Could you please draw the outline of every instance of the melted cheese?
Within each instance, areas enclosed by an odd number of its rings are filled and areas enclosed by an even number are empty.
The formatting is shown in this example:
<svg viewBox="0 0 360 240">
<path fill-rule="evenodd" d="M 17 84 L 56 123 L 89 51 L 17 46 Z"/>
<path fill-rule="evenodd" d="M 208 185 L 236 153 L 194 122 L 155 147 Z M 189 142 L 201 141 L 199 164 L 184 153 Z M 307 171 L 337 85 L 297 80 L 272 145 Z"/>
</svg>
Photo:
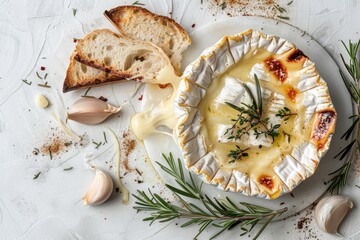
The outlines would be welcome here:
<svg viewBox="0 0 360 240">
<path fill-rule="evenodd" d="M 298 93 L 294 96 L 296 89 L 289 92 L 289 86 L 296 86 L 300 79 L 299 71 L 302 67 L 303 62 L 287 62 L 286 59 L 290 53 L 278 54 L 274 54 L 264 49 L 251 49 L 239 62 L 235 64 L 224 73 L 214 80 L 208 89 L 207 93 L 200 103 L 199 108 L 204 118 L 200 132 L 205 138 L 208 149 L 214 153 L 218 161 L 220 168 L 227 172 L 238 171 L 246 174 L 253 179 L 259 179 L 264 177 L 269 177 L 274 181 L 272 189 L 262 186 L 263 190 L 275 198 L 280 194 L 278 186 L 281 181 L 273 169 L 287 155 L 292 153 L 293 147 L 309 139 L 310 129 L 303 128 L 305 107 L 301 104 L 303 98 L 302 93 Z M 284 105 L 290 109 L 292 113 L 298 113 L 298 115 L 291 117 L 286 123 L 278 117 L 277 121 L 280 121 L 281 125 L 278 131 L 280 135 L 276 137 L 274 143 L 269 147 L 264 146 L 258 147 L 253 145 L 260 145 L 261 141 L 257 144 L 253 138 L 248 138 L 247 141 L 219 141 L 219 129 L 232 124 L 231 119 L 236 118 L 238 112 L 224 104 L 219 104 L 217 99 L 225 85 L 225 79 L 231 77 L 245 82 L 253 83 L 254 66 L 257 66 L 257 71 L 262 70 L 260 67 L 269 56 L 280 61 L 286 68 L 288 77 L 284 83 L 280 81 L 270 72 L 266 68 L 259 77 L 261 81 L 261 87 L 271 92 L 271 96 L 264 103 L 264 117 L 271 117 L 270 122 L 273 122 L 276 113 L 271 112 L 272 101 L 278 95 L 284 96 Z M 248 151 L 249 156 L 233 163 L 229 163 L 228 152 L 235 149 L 235 145 L 239 145 L 242 149 L 250 147 Z M 290 141 L 283 131 L 290 135 Z"/>
<path fill-rule="evenodd" d="M 164 131 L 160 131 L 158 127 L 164 126 L 170 130 L 174 130 L 177 120 L 175 116 L 173 104 L 177 89 L 180 81 L 180 77 L 176 76 L 173 67 L 170 65 L 161 70 L 158 76 L 156 81 L 149 88 L 159 88 L 159 84 L 171 84 L 172 90 L 165 98 L 161 99 L 159 103 L 151 106 L 141 112 L 135 114 L 131 119 L 131 127 L 136 136 L 140 140 L 144 140 L 148 136 L 154 133 L 164 133 Z"/>
</svg>

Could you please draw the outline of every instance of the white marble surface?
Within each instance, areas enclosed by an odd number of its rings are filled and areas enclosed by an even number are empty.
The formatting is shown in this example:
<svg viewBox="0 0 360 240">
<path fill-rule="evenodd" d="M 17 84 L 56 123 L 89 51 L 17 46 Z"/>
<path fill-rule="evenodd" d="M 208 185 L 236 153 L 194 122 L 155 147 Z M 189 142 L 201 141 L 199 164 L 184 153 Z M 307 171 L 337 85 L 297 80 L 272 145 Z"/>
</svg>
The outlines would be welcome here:
<svg viewBox="0 0 360 240">
<path fill-rule="evenodd" d="M 128 120 L 138 106 L 142 89 L 132 97 L 135 87 L 133 83 L 101 87 L 90 90 L 89 94 L 107 97 L 110 103 L 118 105 L 125 101 L 132 103 L 124 107 L 119 119 L 116 115 L 100 126 L 84 127 L 69 121 L 70 126 L 79 135 L 85 134 L 87 141 L 83 146 L 72 146 L 50 161 L 49 156 L 34 156 L 32 152 L 34 147 L 41 147 L 54 134 L 66 142 L 69 138 L 62 134 L 51 113 L 56 113 L 63 118 L 67 107 L 85 91 L 81 90 L 63 95 L 61 89 L 69 57 L 74 45 L 72 38 L 80 38 L 86 33 L 94 29 L 102 27 L 113 28 L 102 15 L 103 11 L 119 5 L 130 4 L 134 1 L 103 1 L 85 0 L 77 1 L 59 0 L 55 1 L 45 0 L 0 0 L 0 151 L 0 239 L 82 239 L 86 240 L 139 239 L 191 239 L 197 231 L 195 227 L 181 229 L 175 223 L 171 225 L 155 223 L 150 227 L 140 220 L 146 215 L 137 213 L 129 206 L 121 205 L 119 195 L 114 193 L 109 202 L 99 207 L 84 207 L 80 201 L 81 197 L 92 178 L 93 174 L 84 163 L 84 153 L 93 153 L 93 163 L 114 173 L 112 165 L 114 151 L 112 141 L 96 150 L 91 140 L 100 141 L 106 126 L 112 128 L 121 136 L 128 127 Z M 333 57 L 336 62 L 340 63 L 339 53 L 344 52 L 339 40 L 360 39 L 360 0 L 295 0 L 288 8 L 289 23 L 305 31 L 320 43 Z M 143 0 L 149 10 L 165 15 L 172 11 L 172 17 L 190 32 L 207 23 L 228 18 L 225 11 L 218 8 L 208 7 L 207 0 L 201 5 L 199 0 L 164 1 L 155 0 L 149 1 Z M 259 239 L 340 239 L 337 237 L 321 233 L 316 226 L 311 210 L 306 210 L 297 215 L 282 221 L 271 224 Z M 141 176 L 133 172 L 127 173 L 124 179 L 130 191 L 134 192 L 139 188 L 145 189 L 153 186 L 157 189 L 163 189 L 152 167 L 144 161 L 145 154 L 140 144 L 130 156 L 130 166 L 138 169 L 145 174 Z M 45 94 L 51 102 L 51 107 L 45 110 L 37 108 L 33 98 L 40 93 Z M 47 89 L 38 87 L 36 83 L 44 83 L 36 75 L 37 70 L 41 76 L 48 72 L 47 80 L 53 88 Z M 358 173 L 352 171 L 350 182 L 352 186 L 359 181 Z M 303 217 L 307 219 L 303 229 L 298 229 L 297 224 Z M 225 237 L 238 237 L 238 233 L 226 233 Z M 21 79 L 32 81 L 32 86 L 25 85 Z M 33 180 L 33 175 L 42 172 L 38 179 Z M 64 172 L 63 169 L 71 166 L 73 170 Z M 360 239 L 360 235 L 354 235 L 351 239 Z M 142 184 L 135 183 L 135 180 L 144 180 Z M 40 70 L 40 66 L 46 66 L 45 72 Z M 205 233 L 204 239 L 212 233 L 210 231 Z M 77 9 L 76 15 L 73 14 L 73 9 Z M 344 192 L 350 192 L 350 186 Z M 354 211 L 360 210 L 356 206 Z"/>
</svg>

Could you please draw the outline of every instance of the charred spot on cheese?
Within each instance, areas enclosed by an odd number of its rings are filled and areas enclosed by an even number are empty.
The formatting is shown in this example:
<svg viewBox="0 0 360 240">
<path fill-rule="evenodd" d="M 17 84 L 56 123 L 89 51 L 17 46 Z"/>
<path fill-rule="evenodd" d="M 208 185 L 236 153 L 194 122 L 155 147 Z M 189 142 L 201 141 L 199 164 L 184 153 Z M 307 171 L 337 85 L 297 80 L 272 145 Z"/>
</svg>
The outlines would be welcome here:
<svg viewBox="0 0 360 240">
<path fill-rule="evenodd" d="M 297 95 L 299 92 L 298 90 L 294 88 L 289 86 L 289 87 L 286 88 L 286 94 L 291 101 L 295 102 Z"/>
<path fill-rule="evenodd" d="M 282 82 L 286 81 L 288 73 L 287 75 L 287 72 L 286 67 L 282 64 L 280 60 L 277 60 L 272 57 L 269 57 L 264 61 L 268 70 L 269 71 L 274 74 L 277 79 L 278 80 Z"/>
<path fill-rule="evenodd" d="M 259 177 L 258 182 L 262 185 L 271 190 L 272 190 L 274 186 L 274 182 L 272 178 L 269 176 L 264 175 L 264 176 Z"/>
<path fill-rule="evenodd" d="M 298 62 L 303 58 L 307 58 L 307 57 L 301 50 L 297 49 L 296 49 L 288 56 L 287 61 L 290 62 Z"/>
<path fill-rule="evenodd" d="M 171 86 L 171 84 L 169 83 L 165 84 L 158 84 L 159 88 L 163 89 Z"/>
<path fill-rule="evenodd" d="M 319 149 L 321 149 L 327 141 L 328 136 L 334 131 L 334 127 L 335 123 L 336 115 L 335 111 L 331 109 L 327 109 L 317 113 L 315 121 L 315 126 L 313 130 L 311 135 L 311 139 L 316 143 Z"/>
<path fill-rule="evenodd" d="M 180 147 L 185 157 L 186 164 L 199 173 L 209 174 L 203 180 L 208 183 L 217 184 L 223 189 L 243 193 L 247 195 L 263 197 L 274 199 L 285 193 L 292 191 L 299 183 L 307 178 L 308 174 L 302 174 L 302 167 L 298 163 L 305 168 L 311 167 L 311 174 L 315 171 L 320 159 L 328 147 L 334 127 L 336 116 L 326 85 L 320 77 L 314 65 L 310 60 L 305 64 L 308 58 L 292 44 L 269 48 L 259 43 L 258 35 L 249 38 L 254 40 L 244 52 L 243 42 L 244 34 L 240 36 L 228 36 L 228 41 L 224 38 L 198 58 L 193 64 L 189 65 L 183 76 L 180 91 L 176 98 L 176 112 L 180 117 L 176 131 Z M 269 128 L 274 125 L 279 127 L 277 139 L 260 138 L 258 130 L 250 131 L 243 135 L 235 133 L 247 130 L 244 124 L 239 124 L 242 120 L 240 106 L 244 104 L 254 104 L 248 90 L 255 96 L 258 90 L 256 84 L 256 77 L 260 80 L 261 95 L 255 100 L 262 101 L 262 111 L 261 115 Z M 237 157 L 245 148 L 249 156 L 229 162 L 229 155 Z M 322 87 L 313 91 L 307 92 L 320 86 Z M 193 89 L 194 85 L 200 89 Z M 252 189 L 252 184 L 257 185 Z M 322 106 L 328 106 L 325 110 Z"/>
</svg>

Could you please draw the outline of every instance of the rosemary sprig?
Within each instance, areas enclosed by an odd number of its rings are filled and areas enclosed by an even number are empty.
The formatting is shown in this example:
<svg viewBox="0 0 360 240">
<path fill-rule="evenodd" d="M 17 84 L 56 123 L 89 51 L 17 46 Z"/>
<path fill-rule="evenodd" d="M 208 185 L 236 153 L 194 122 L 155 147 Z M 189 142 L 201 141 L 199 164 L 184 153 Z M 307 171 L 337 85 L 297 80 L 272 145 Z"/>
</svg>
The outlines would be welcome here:
<svg viewBox="0 0 360 240">
<path fill-rule="evenodd" d="M 205 194 L 201 193 L 202 183 L 199 187 L 194 181 L 191 174 L 189 172 L 190 181 L 186 181 L 180 158 L 176 163 L 172 154 L 168 157 L 163 154 L 167 166 L 157 162 L 161 169 L 170 175 L 174 177 L 178 187 L 166 184 L 166 187 L 172 191 L 181 203 L 182 207 L 168 202 L 159 195 L 148 190 L 148 193 L 142 191 L 138 191 L 138 195 L 133 195 L 137 200 L 133 209 L 140 211 L 151 212 L 150 216 L 142 220 L 149 221 L 151 225 L 154 221 L 167 222 L 179 218 L 187 219 L 187 221 L 180 226 L 185 227 L 192 225 L 199 225 L 199 230 L 194 240 L 206 229 L 212 226 L 221 229 L 209 239 L 215 238 L 225 231 L 233 229 L 238 225 L 243 235 L 249 233 L 257 224 L 261 224 L 261 227 L 253 239 L 257 239 L 272 220 L 276 217 L 287 211 L 287 208 L 276 210 L 269 209 L 264 207 L 244 202 L 237 204 L 227 197 L 224 199 L 211 198 Z M 200 206 L 188 202 L 180 196 L 192 198 L 198 202 Z M 258 223 L 263 219 L 264 223 Z"/>
<path fill-rule="evenodd" d="M 344 65 L 352 79 L 347 78 L 343 72 L 339 69 L 340 74 L 343 81 L 347 89 L 353 100 L 357 105 L 358 113 L 348 118 L 353 119 L 353 123 L 345 133 L 341 137 L 341 139 L 345 139 L 347 141 L 353 133 L 358 125 L 359 121 L 360 111 L 359 113 L 360 97 L 360 64 L 357 58 L 360 46 L 360 38 L 359 41 L 353 44 L 350 40 L 348 46 L 342 41 L 341 41 L 347 52 L 349 56 L 349 62 L 347 63 L 341 53 L 340 56 Z M 334 192 L 339 193 L 340 189 L 346 185 L 348 177 L 354 158 L 349 158 L 339 169 L 329 174 L 334 176 L 330 181 L 331 183 L 328 188 L 327 191 L 332 194 Z M 357 145 L 356 151 L 360 153 L 360 145 L 359 140 L 353 140 L 337 154 L 334 158 L 340 156 L 340 160 L 344 159 L 348 154 L 352 154 L 352 148 L 356 141 Z"/>
<path fill-rule="evenodd" d="M 331 194 L 333 194 L 335 191 L 337 195 L 338 194 L 339 194 L 340 189 L 345 186 L 346 186 L 349 173 L 353 162 L 354 162 L 354 158 L 349 158 L 344 164 L 344 165 L 335 171 L 329 174 L 330 175 L 334 175 L 330 182 L 331 183 L 327 189 L 327 191 Z M 359 151 L 360 149 L 360 142 L 356 140 L 357 144 L 357 151 Z M 355 141 L 355 140 L 352 142 L 353 144 Z"/>
<path fill-rule="evenodd" d="M 272 124 L 268 127 L 269 118 L 263 118 L 262 115 L 263 111 L 262 94 L 260 83 L 258 78 L 255 73 L 254 77 L 256 85 L 256 98 L 249 88 L 244 82 L 242 85 L 251 99 L 252 104 L 241 103 L 241 107 L 228 102 L 224 103 L 239 112 L 236 119 L 231 119 L 232 122 L 234 122 L 232 126 L 225 131 L 225 135 L 230 133 L 229 139 L 240 140 L 243 135 L 249 135 L 250 130 L 253 130 L 257 138 L 261 135 L 267 136 L 271 136 L 273 141 L 275 137 L 279 135 L 278 130 L 280 126 L 279 124 L 273 125 Z"/>
</svg>

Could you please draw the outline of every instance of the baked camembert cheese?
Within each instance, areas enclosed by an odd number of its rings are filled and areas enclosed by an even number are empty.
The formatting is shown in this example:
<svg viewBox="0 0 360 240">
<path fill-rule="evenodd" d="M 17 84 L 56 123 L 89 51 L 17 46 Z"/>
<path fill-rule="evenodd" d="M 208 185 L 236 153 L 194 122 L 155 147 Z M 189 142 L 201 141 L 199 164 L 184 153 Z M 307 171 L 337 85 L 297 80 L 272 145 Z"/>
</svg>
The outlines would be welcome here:
<svg viewBox="0 0 360 240">
<path fill-rule="evenodd" d="M 242 193 L 246 195 L 274 199 L 285 193 L 291 192 L 297 185 L 315 172 L 321 158 L 328 149 L 335 126 L 336 113 L 330 98 L 326 82 L 321 78 L 314 65 L 303 52 L 287 40 L 253 30 L 248 30 L 239 34 L 226 36 L 221 39 L 213 46 L 205 50 L 200 57 L 186 68 L 179 86 L 175 100 L 175 110 L 178 120 L 176 128 L 176 134 L 187 168 L 203 177 L 205 182 L 217 185 L 221 189 Z"/>
</svg>

